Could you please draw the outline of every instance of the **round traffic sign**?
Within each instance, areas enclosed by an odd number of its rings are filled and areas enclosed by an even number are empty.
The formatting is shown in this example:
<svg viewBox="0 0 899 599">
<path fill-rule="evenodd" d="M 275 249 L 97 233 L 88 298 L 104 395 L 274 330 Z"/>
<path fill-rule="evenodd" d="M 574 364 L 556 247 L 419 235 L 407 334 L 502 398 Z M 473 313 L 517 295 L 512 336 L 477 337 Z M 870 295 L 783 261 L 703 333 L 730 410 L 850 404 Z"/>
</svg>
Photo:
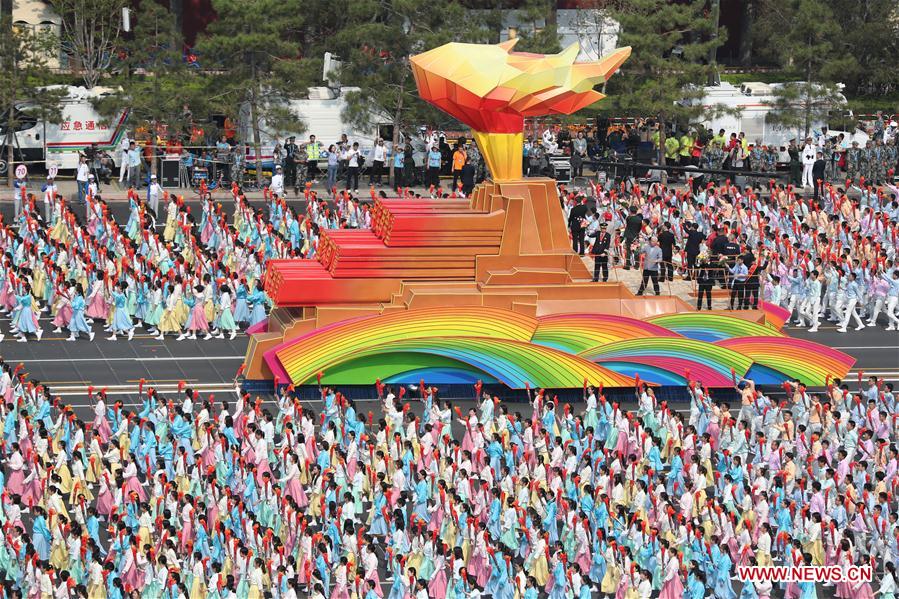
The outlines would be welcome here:
<svg viewBox="0 0 899 599">
<path fill-rule="evenodd" d="M 58 173 L 58 167 L 55 165 L 53 165 L 49 167 L 48 172 L 48 178 L 52 178 L 55 179 Z"/>
<path fill-rule="evenodd" d="M 24 179 L 27 175 L 27 167 L 23 164 L 19 164 L 15 170 L 15 174 L 18 179 Z"/>
</svg>

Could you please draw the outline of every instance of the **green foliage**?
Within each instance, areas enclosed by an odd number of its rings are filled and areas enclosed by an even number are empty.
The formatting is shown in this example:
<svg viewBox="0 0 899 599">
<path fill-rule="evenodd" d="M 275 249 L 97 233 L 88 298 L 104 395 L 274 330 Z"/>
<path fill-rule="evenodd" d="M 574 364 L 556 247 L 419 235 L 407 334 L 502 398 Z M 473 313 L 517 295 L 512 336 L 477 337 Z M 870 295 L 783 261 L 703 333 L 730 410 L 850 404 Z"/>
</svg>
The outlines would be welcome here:
<svg viewBox="0 0 899 599">
<path fill-rule="evenodd" d="M 97 109 L 106 116 L 117 116 L 124 109 L 129 109 L 131 122 L 139 126 L 147 126 L 152 129 L 154 124 L 163 123 L 167 125 L 170 132 L 189 131 L 191 114 L 204 114 L 208 109 L 204 101 L 204 78 L 194 70 L 189 69 L 182 58 L 181 45 L 181 35 L 173 15 L 164 7 L 153 0 L 144 0 L 136 17 L 132 38 L 124 44 L 125 57 L 119 74 L 109 82 L 119 91 L 96 102 Z"/>
<path fill-rule="evenodd" d="M 781 85 L 775 94 L 775 99 L 768 104 L 772 107 L 772 112 L 767 115 L 766 119 L 768 123 L 778 124 L 787 129 L 795 130 L 798 138 L 808 137 L 813 123 L 817 121 L 827 121 L 830 112 L 844 104 L 842 95 L 835 86 L 826 84 L 818 84 L 806 82 L 792 82 Z"/>
<path fill-rule="evenodd" d="M 44 89 L 52 80 L 53 75 L 47 64 L 47 58 L 59 49 L 52 35 L 28 28 L 13 27 L 10 16 L 3 14 L 0 18 L 0 114 L 2 118 L 0 125 L 3 136 L 2 143 L 6 150 L 6 162 L 12 164 L 14 153 L 12 141 L 12 133 L 20 123 L 22 114 L 49 120 L 58 120 L 61 114 L 60 104 L 65 95 L 62 89 Z M 12 168 L 7 168 L 7 183 L 12 184 Z"/>
<path fill-rule="evenodd" d="M 432 123 L 447 122 L 446 115 L 422 101 L 418 95 L 408 60 L 410 56 L 452 41 L 471 42 L 489 42 L 496 33 L 486 25 L 488 16 L 468 11 L 460 4 L 446 0 L 359 0 L 350 4 L 345 27 L 333 37 L 333 47 L 342 49 L 339 57 L 343 64 L 340 74 L 342 84 L 360 87 L 360 92 L 347 94 L 347 110 L 343 116 L 361 130 L 371 130 L 376 122 L 394 123 L 394 142 L 402 127 L 424 122 Z"/>
<path fill-rule="evenodd" d="M 53 10 L 62 17 L 61 34 L 62 48 L 69 58 L 75 72 L 80 73 L 87 88 L 92 88 L 109 72 L 120 36 L 122 13 L 122 8 L 131 4 L 125 0 L 50 0 Z"/>
<path fill-rule="evenodd" d="M 794 71 L 781 70 L 777 70 L 756 72 L 738 73 L 721 73 L 721 80 L 732 84 L 737 87 L 747 82 L 778 83 L 792 82 L 801 78 L 801 74 Z"/>
<path fill-rule="evenodd" d="M 899 51 L 899 5 L 893 0 L 868 0 L 861 2 L 854 0 L 754 0 L 753 6 L 757 15 L 752 32 L 753 57 L 757 63 L 768 63 L 802 73 L 799 77 L 827 83 L 840 82 L 846 84 L 845 93 L 851 97 L 869 97 L 872 101 L 884 95 L 899 92 L 899 72 L 895 67 L 895 57 Z M 790 24 L 785 31 L 784 24 Z"/>
<path fill-rule="evenodd" d="M 247 106 L 249 111 L 244 117 L 252 130 L 256 157 L 260 157 L 260 131 L 263 124 L 274 131 L 303 129 L 300 120 L 285 104 L 284 100 L 304 93 L 306 88 L 320 77 L 320 60 L 303 59 L 302 48 L 295 40 L 311 37 L 306 18 L 307 12 L 316 2 L 305 3 L 299 0 L 257 0 L 250 2 L 239 0 L 213 0 L 212 5 L 218 16 L 197 44 L 206 69 L 211 69 L 209 99 L 212 110 L 233 118 L 238 116 L 242 107 Z M 257 163 L 256 173 L 261 173 L 261 163 Z"/>
<path fill-rule="evenodd" d="M 775 30 L 784 23 L 790 23 L 789 35 L 772 35 L 767 38 L 767 49 L 783 68 L 794 70 L 799 73 L 802 81 L 780 85 L 771 104 L 773 112 L 767 116 L 768 121 L 780 124 L 786 128 L 795 129 L 800 137 L 808 136 L 812 123 L 817 120 L 825 120 L 829 112 L 844 103 L 841 95 L 835 84 L 850 65 L 854 59 L 840 50 L 835 42 L 842 33 L 829 0 L 763 0 L 762 5 L 763 16 L 758 21 L 759 31 L 763 33 Z"/>
<path fill-rule="evenodd" d="M 715 36 L 714 24 L 705 12 L 703 3 L 691 2 L 683 3 L 664 0 L 632 0 L 621 5 L 612 13 L 622 26 L 617 45 L 632 47 L 632 55 L 608 82 L 606 92 L 609 96 L 601 105 L 603 111 L 620 116 L 654 116 L 661 120 L 675 120 L 686 123 L 698 116 L 702 108 L 677 101 L 701 98 L 702 90 L 690 86 L 701 86 L 716 69 L 707 59 L 711 51 L 724 41 L 724 29 Z"/>
<path fill-rule="evenodd" d="M 550 18 L 554 9 L 555 3 L 548 0 L 525 0 L 517 11 L 517 15 L 521 23 L 517 33 L 520 40 L 516 45 L 515 52 L 530 52 L 546 54 L 559 52 L 561 48 L 559 43 L 557 26 Z"/>
</svg>

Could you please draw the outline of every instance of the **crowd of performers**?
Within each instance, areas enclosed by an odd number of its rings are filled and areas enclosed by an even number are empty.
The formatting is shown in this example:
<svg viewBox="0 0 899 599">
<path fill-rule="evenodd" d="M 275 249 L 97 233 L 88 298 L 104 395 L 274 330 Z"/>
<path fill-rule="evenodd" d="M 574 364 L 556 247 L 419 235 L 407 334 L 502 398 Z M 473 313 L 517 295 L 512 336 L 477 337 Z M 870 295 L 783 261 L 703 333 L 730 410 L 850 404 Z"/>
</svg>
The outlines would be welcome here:
<svg viewBox="0 0 899 599">
<path fill-rule="evenodd" d="M 813 598 L 825 590 L 811 583 L 740 582 L 735 575 L 737 565 L 872 565 L 875 581 L 839 582 L 828 592 L 840 599 L 894 598 L 899 557 L 897 407 L 892 385 L 873 377 L 855 382 L 836 380 L 818 394 L 793 381 L 765 394 L 749 380 L 738 380 L 732 406 L 691 380 L 689 409 L 678 410 L 655 397 L 653 389 L 638 382 L 630 411 L 586 383 L 576 410 L 544 390 L 528 391 L 530 405 L 501 403 L 476 384 L 465 411 L 440 398 L 437 389 L 424 384 L 397 388 L 378 384 L 367 400 L 353 401 L 325 386 L 316 402 L 300 402 L 292 387 L 283 387 L 270 404 L 244 393 L 227 402 L 183 388 L 167 398 L 141 383 L 137 402 L 124 404 L 97 390 L 81 413 L 53 398 L 52 390 L 26 378 L 23 365 L 2 364 L 0 393 L 4 394 L 1 568 L 5 595 L 38 598 L 294 599 L 514 598 L 719 599 Z"/>
<path fill-rule="evenodd" d="M 794 322 L 816 332 L 822 318 L 834 322 L 842 333 L 852 323 L 857 329 L 880 324 L 893 331 L 899 326 L 899 274 L 896 251 L 899 234 L 899 189 L 891 186 L 841 187 L 827 184 L 819 198 L 811 198 L 796 189 L 770 181 L 768 189 L 722 185 L 671 187 L 659 185 L 591 189 L 586 192 L 563 190 L 563 202 L 568 215 L 593 198 L 596 208 L 580 209 L 586 216 L 572 225 L 574 237 L 592 247 L 597 273 L 608 279 L 608 265 L 640 268 L 653 245 L 661 250 L 661 263 L 649 275 L 662 281 L 673 278 L 676 271 L 696 280 L 698 295 L 697 309 L 711 308 L 711 289 L 717 284 L 730 289 L 730 308 L 756 308 L 760 299 L 789 309 Z"/>
<path fill-rule="evenodd" d="M 234 336 L 239 327 L 254 325 L 264 319 L 269 302 L 261 285 L 266 260 L 291 257 L 315 259 L 321 229 L 371 227 L 371 202 L 335 189 L 319 193 L 307 185 L 303 199 L 290 201 L 267 189 L 255 208 L 235 186 L 218 201 L 202 188 L 198 220 L 182 197 L 159 190 L 145 202 L 129 191 L 130 215 L 123 226 L 115 222 L 102 198 L 89 195 L 86 208 L 69 206 L 52 185 L 44 192 L 42 213 L 36 196 L 17 203 L 23 208 L 0 236 L 0 249 L 6 254 L 0 273 L 0 310 L 12 313 L 12 332 L 22 341 L 43 335 L 38 312 L 47 312 L 55 331 L 93 338 L 93 321 L 101 320 L 111 340 L 142 327 L 159 339 Z M 822 318 L 835 322 L 839 331 L 883 324 L 890 330 L 899 328 L 899 275 L 896 252 L 899 223 L 898 188 L 825 185 L 819 198 L 804 197 L 797 189 L 771 182 L 768 189 L 722 185 L 668 187 L 658 184 L 572 190 L 559 186 L 576 249 L 591 248 L 596 264 L 596 279 L 608 280 L 609 267 L 651 266 L 657 270 L 644 273 L 644 281 L 673 279 L 676 272 L 697 281 L 697 308 L 710 308 L 713 285 L 729 288 L 731 308 L 751 308 L 764 301 L 788 308 L 794 321 L 816 332 Z M 431 188 L 425 195 L 451 197 L 462 194 Z"/>
<path fill-rule="evenodd" d="M 168 335 L 179 340 L 228 336 L 233 340 L 239 328 L 252 326 L 264 320 L 270 302 L 264 292 L 261 278 L 267 258 L 284 254 L 285 239 L 240 195 L 235 192 L 233 218 L 228 222 L 221 205 L 205 194 L 199 223 L 181 197 L 164 194 L 165 207 L 159 223 L 150 205 L 129 191 L 129 218 L 123 226 L 116 222 L 104 200 L 89 194 L 85 207 L 71 205 L 52 189 L 44 194 L 42 213 L 34 195 L 28 196 L 13 222 L 2 226 L 0 249 L 4 255 L 0 276 L 0 311 L 11 315 L 11 332 L 21 342 L 42 337 L 46 323 L 39 318 L 45 312 L 55 333 L 69 332 L 68 341 L 80 338 L 95 339 L 94 325 L 101 323 L 111 341 L 121 335 L 130 340 L 139 326 L 161 341 Z"/>
</svg>

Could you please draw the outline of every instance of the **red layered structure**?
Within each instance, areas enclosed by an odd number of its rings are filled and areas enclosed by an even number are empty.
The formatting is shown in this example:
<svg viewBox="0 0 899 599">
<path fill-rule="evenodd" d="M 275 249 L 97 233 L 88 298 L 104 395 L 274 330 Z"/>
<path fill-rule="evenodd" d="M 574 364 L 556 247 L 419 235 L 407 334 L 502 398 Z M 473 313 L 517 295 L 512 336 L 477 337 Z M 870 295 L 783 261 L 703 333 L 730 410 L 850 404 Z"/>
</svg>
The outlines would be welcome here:
<svg viewBox="0 0 899 599">
<path fill-rule="evenodd" d="M 476 275 L 476 258 L 480 255 L 496 255 L 499 251 L 505 220 L 505 211 L 473 210 L 468 200 L 429 200 L 383 199 L 375 202 L 372 211 L 372 230 L 322 230 L 319 242 L 317 260 L 276 260 L 269 262 L 265 280 L 266 291 L 278 307 L 285 307 L 340 303 L 387 301 L 402 281 L 427 280 L 474 280 Z"/>
</svg>

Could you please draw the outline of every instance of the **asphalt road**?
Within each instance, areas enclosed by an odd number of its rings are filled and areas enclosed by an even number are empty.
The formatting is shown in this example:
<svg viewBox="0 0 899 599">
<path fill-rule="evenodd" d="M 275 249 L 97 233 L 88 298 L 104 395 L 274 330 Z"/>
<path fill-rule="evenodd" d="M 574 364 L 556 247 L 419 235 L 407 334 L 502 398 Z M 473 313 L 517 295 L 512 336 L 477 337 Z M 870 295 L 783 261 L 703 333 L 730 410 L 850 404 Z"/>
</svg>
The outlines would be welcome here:
<svg viewBox="0 0 899 599">
<path fill-rule="evenodd" d="M 7 362 L 15 364 L 22 362 L 30 377 L 50 386 L 54 394 L 77 407 L 88 405 L 87 387 L 107 388 L 109 396 L 120 397 L 128 403 L 135 401 L 138 384 L 142 378 L 162 391 L 175 391 L 180 380 L 201 391 L 202 397 L 214 392 L 218 398 L 233 392 L 233 380 L 244 359 L 248 338 L 242 334 L 232 341 L 225 339 L 175 341 L 172 337 L 159 342 L 139 328 L 130 343 L 121 336 L 118 341 L 107 341 L 99 325 L 94 325 L 97 335 L 93 343 L 84 339 L 73 342 L 65 341 L 66 333 L 54 334 L 48 316 L 44 313 L 42 319 L 45 335 L 41 342 L 18 343 L 9 334 L 0 344 L 0 354 Z M 857 372 L 881 376 L 899 386 L 899 333 L 887 331 L 881 326 L 840 334 L 834 325 L 821 325 L 818 333 L 812 334 L 803 329 L 788 327 L 787 332 L 792 336 L 810 339 L 841 350 L 855 357 L 857 362 L 848 378 L 854 381 Z M 0 318 L 0 332 L 8 333 L 9 318 Z"/>
<path fill-rule="evenodd" d="M 170 338 L 160 342 L 138 329 L 133 341 L 106 341 L 102 330 L 95 324 L 96 338 L 93 344 L 85 340 L 65 342 L 66 333 L 52 334 L 48 316 L 43 313 L 45 336 L 41 342 L 17 343 L 8 333 L 9 317 L 0 318 L 0 332 L 7 333 L 7 339 L 0 343 L 0 354 L 7 362 L 23 362 L 30 376 L 50 385 L 54 392 L 74 405 L 86 403 L 86 389 L 91 385 L 97 388 L 108 387 L 108 394 L 123 396 L 124 401 L 135 401 L 138 382 L 142 377 L 162 391 L 174 390 L 181 379 L 201 390 L 201 395 L 233 392 L 233 379 L 246 354 L 247 336 L 241 335 L 234 340 L 186 341 L 178 342 Z M 899 332 L 886 331 L 883 325 L 840 334 L 832 323 L 823 323 L 817 333 L 808 333 L 806 329 L 790 326 L 785 330 L 792 336 L 808 339 L 839 349 L 855 357 L 857 362 L 849 378 L 854 378 L 859 369 L 870 375 L 881 376 L 899 386 Z M 117 184 L 101 189 L 117 222 L 125 223 L 128 217 L 128 204 Z M 229 213 L 233 205 L 228 190 L 214 192 L 214 196 Z M 198 214 L 200 203 L 193 190 L 182 190 L 194 213 Z M 6 196 L 0 205 L 5 222 L 12 222 L 12 203 Z M 302 211 L 306 210 L 302 192 L 299 198 L 293 198 L 290 192 L 287 201 Z M 265 204 L 259 191 L 248 194 L 252 204 L 262 208 Z M 367 189 L 361 196 L 367 197 Z"/>
</svg>

